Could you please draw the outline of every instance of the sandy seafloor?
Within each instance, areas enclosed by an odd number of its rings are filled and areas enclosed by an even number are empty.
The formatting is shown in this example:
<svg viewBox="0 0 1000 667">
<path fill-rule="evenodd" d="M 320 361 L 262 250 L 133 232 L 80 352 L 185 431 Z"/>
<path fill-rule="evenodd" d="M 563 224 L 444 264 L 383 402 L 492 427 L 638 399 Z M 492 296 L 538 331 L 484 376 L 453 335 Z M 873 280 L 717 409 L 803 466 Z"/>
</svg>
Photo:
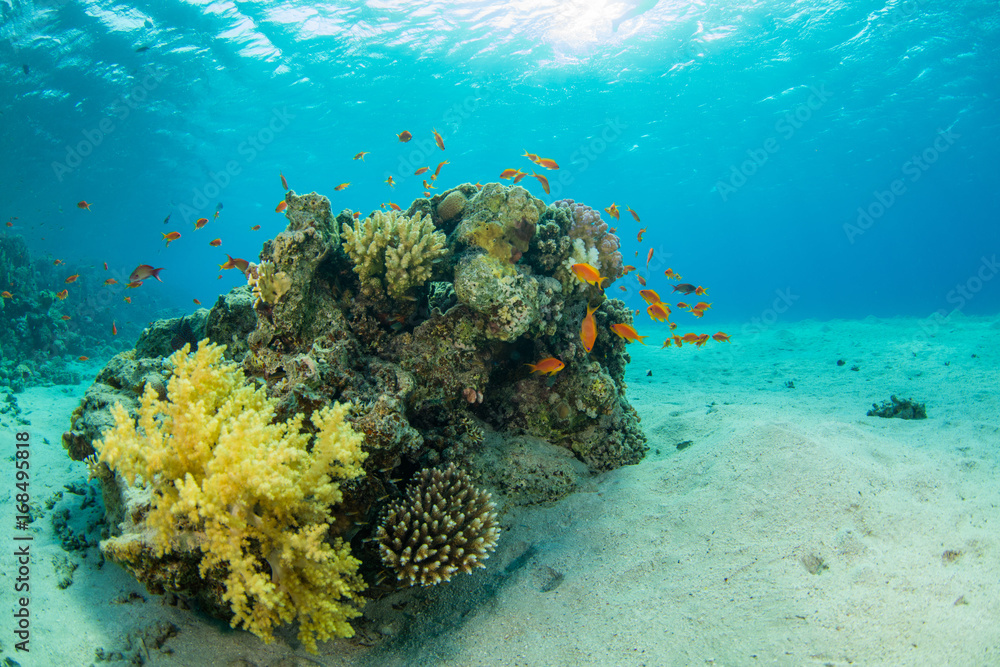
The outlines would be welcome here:
<svg viewBox="0 0 1000 667">
<path fill-rule="evenodd" d="M 527 665 L 998 665 L 1000 655 L 1000 319 L 956 315 L 943 322 L 912 319 L 781 323 L 761 332 L 731 331 L 735 343 L 669 350 L 634 345 L 627 388 L 649 438 L 650 452 L 642 463 L 591 479 L 582 489 L 555 505 L 529 508 L 511 519 L 488 569 L 425 592 L 393 615 L 384 615 L 390 600 L 368 606 L 384 638 L 373 648 L 345 642 L 326 643 L 320 656 L 308 656 L 287 632 L 270 645 L 149 594 L 114 565 L 100 563 L 96 548 L 66 553 L 58 543 L 51 518 L 68 507 L 77 532 L 100 510 L 62 485 L 86 482 L 85 466 L 68 460 L 59 438 L 87 385 L 28 390 L 16 396 L 33 440 L 33 501 L 42 507 L 61 489 L 62 497 L 34 523 L 31 654 L 14 653 L 10 612 L 14 572 L 10 531 L 3 552 L 3 654 L 23 665 L 97 665 L 96 650 L 165 665 Z M 867 418 L 866 410 L 892 394 L 927 402 L 928 420 Z M 3 526 L 13 526 L 11 457 L 15 420 L 5 413 L 0 437 L 5 445 Z M 71 586 L 58 588 L 69 563 L 77 563 Z M 165 621 L 178 632 L 159 645 Z"/>
</svg>

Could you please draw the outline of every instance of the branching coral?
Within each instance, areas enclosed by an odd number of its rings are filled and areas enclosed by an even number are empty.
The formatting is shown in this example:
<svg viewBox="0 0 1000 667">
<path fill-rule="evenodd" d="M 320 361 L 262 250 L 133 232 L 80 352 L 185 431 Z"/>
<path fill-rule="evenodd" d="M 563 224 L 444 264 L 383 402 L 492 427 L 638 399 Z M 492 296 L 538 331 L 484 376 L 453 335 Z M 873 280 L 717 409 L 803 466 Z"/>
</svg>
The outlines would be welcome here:
<svg viewBox="0 0 1000 667">
<path fill-rule="evenodd" d="M 469 573 L 475 568 L 485 567 L 484 562 L 495 548 L 499 534 L 494 504 L 490 500 L 490 495 L 475 488 L 469 478 L 452 464 L 447 469 L 423 470 L 415 482 L 408 488 L 406 498 L 393 504 L 375 535 L 384 564 L 395 570 L 398 580 L 426 586 L 448 581 L 458 571 Z"/>
<path fill-rule="evenodd" d="M 232 626 L 240 625 L 269 642 L 276 624 L 298 620 L 302 644 L 315 653 L 317 640 L 354 635 L 348 620 L 361 614 L 356 608 L 365 585 L 357 572 L 359 563 L 340 539 L 327 542 L 332 507 L 343 499 L 337 480 L 361 475 L 362 439 L 345 420 L 350 406 L 338 403 L 312 414 L 315 437 L 302 432 L 302 414 L 283 422 L 274 420 L 276 402 L 248 383 L 235 365 L 222 362 L 225 347 L 202 341 L 193 355 L 187 346 L 170 357 L 174 369 L 164 401 L 149 386 L 143 395 L 137 426 L 119 403 L 113 409 L 114 423 L 95 444 L 100 459 L 132 485 L 140 480 L 151 488 L 151 507 L 145 519 L 145 535 L 156 555 L 193 548 L 201 551 L 200 571 L 203 578 L 212 570 L 225 569 L 226 599 L 233 613 Z M 127 552 L 136 535 L 117 537 L 102 545 L 106 553 Z"/>
<path fill-rule="evenodd" d="M 342 245 L 354 264 L 354 269 L 363 285 L 384 287 L 389 297 L 401 298 L 413 287 L 421 285 L 431 277 L 433 263 L 443 257 L 447 252 L 445 233 L 436 230 L 431 217 L 427 215 L 408 217 L 395 211 L 389 212 L 376 211 L 373 216 L 365 220 L 354 221 L 353 225 L 344 223 L 341 230 Z"/>
</svg>

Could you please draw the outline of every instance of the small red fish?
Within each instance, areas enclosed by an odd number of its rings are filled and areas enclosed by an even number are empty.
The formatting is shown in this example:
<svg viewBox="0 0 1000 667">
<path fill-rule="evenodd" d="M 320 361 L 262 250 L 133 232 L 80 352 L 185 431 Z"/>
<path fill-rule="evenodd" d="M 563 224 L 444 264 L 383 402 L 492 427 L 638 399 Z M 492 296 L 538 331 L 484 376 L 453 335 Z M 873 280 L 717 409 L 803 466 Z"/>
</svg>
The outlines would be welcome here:
<svg viewBox="0 0 1000 667">
<path fill-rule="evenodd" d="M 412 134 L 408 131 L 404 131 L 396 135 L 400 142 L 409 142 L 412 138 Z"/>
<path fill-rule="evenodd" d="M 442 151 L 445 150 L 445 147 L 442 136 L 433 128 L 433 134 L 437 145 Z"/>
<path fill-rule="evenodd" d="M 80 201 L 77 205 L 79 209 L 84 209 L 89 211 L 90 209 L 91 204 L 85 201 Z"/>
<path fill-rule="evenodd" d="M 678 280 L 682 280 L 682 276 L 681 276 L 675 272 L 669 267 L 663 274 L 669 279 Z"/>
<path fill-rule="evenodd" d="M 203 228 L 208 222 L 207 218 L 202 217 L 196 220 L 194 224 L 196 230 Z"/>
<path fill-rule="evenodd" d="M 256 231 L 260 229 L 262 227 L 258 224 L 253 226 L 249 229 L 252 231 Z"/>
<path fill-rule="evenodd" d="M 620 213 L 615 203 L 613 203 L 609 206 L 604 209 L 607 214 L 616 220 L 619 220 L 620 216 Z"/>
<path fill-rule="evenodd" d="M 173 232 L 161 234 L 163 238 L 166 242 L 165 246 L 169 246 L 170 242 L 179 239 L 181 236 L 180 232 L 174 231 Z"/>
<path fill-rule="evenodd" d="M 591 265 L 586 263 L 578 263 L 571 266 L 571 271 L 580 281 L 588 283 L 596 287 L 601 288 L 601 282 L 607 278 L 602 277 L 597 269 Z"/>
<path fill-rule="evenodd" d="M 504 169 L 499 176 L 499 178 L 504 179 L 510 179 L 515 177 L 519 173 L 520 169 Z"/>
<path fill-rule="evenodd" d="M 107 262 L 104 262 L 103 265 L 104 270 L 108 270 L 108 266 Z"/>
<path fill-rule="evenodd" d="M 650 304 L 647 308 L 647 312 L 653 321 L 667 321 L 670 315 L 670 310 L 668 306 L 660 302 L 656 302 Z"/>
<path fill-rule="evenodd" d="M 623 272 L 622 276 L 626 276 L 629 272 L 637 270 L 636 269 L 636 267 L 631 265 L 627 265 L 623 267 Z"/>
<path fill-rule="evenodd" d="M 426 191 L 427 190 L 436 189 L 436 187 L 428 183 L 426 179 L 423 180 L 423 185 Z"/>
<path fill-rule="evenodd" d="M 112 327 L 112 335 L 117 335 L 118 331 L 116 325 L 116 324 L 113 320 Z"/>
<path fill-rule="evenodd" d="M 396 186 L 392 176 L 391 175 L 384 181 L 388 186 L 392 187 Z"/>
<path fill-rule="evenodd" d="M 71 316 L 67 315 L 62 315 L 61 318 L 63 321 L 67 321 L 71 319 Z"/>
<path fill-rule="evenodd" d="M 213 214 L 213 219 L 218 219 L 218 218 L 220 214 L 218 210 L 216 210 Z"/>
<path fill-rule="evenodd" d="M 596 323 L 593 316 L 594 312 L 597 310 L 598 306 L 592 307 L 588 305 L 586 314 L 581 324 L 581 341 L 585 350 L 591 352 L 595 343 L 597 334 L 596 329 Z"/>
<path fill-rule="evenodd" d="M 279 213 L 284 212 L 287 208 L 287 201 L 283 200 L 276 206 L 275 211 Z"/>
<path fill-rule="evenodd" d="M 685 302 L 677 302 L 676 306 L 679 308 L 684 309 L 688 309 L 689 305 Z"/>
<path fill-rule="evenodd" d="M 122 298 L 126 303 L 131 304 L 131 297 L 127 296 L 126 296 Z"/>
<path fill-rule="evenodd" d="M 524 155 L 523 153 L 522 157 L 526 157 L 532 162 L 537 164 L 539 157 L 537 154 L 532 154 L 530 153 L 525 150 Z"/>
<path fill-rule="evenodd" d="M 57 259 L 53 261 L 53 265 L 56 266 L 57 266 L 61 265 L 65 263 L 63 260 Z"/>
<path fill-rule="evenodd" d="M 543 375 L 553 375 L 564 368 L 565 364 L 560 360 L 554 357 L 548 357 L 550 358 L 543 359 L 534 364 L 524 364 L 530 368 L 532 373 L 537 372 Z"/>
<path fill-rule="evenodd" d="M 289 189 L 286 178 L 284 177 L 283 173 L 279 172 L 280 178 L 282 185 L 283 189 L 287 192 Z"/>
<path fill-rule="evenodd" d="M 221 238 L 216 238 L 209 242 L 209 245 L 213 247 L 217 247 L 221 245 Z"/>
<path fill-rule="evenodd" d="M 78 361 L 82 362 L 90 360 L 89 359 L 89 357 L 81 355 L 81 356 L 78 357 Z"/>
<path fill-rule="evenodd" d="M 239 258 L 235 258 L 227 254 L 228 259 L 226 263 L 219 265 L 219 268 L 224 270 L 236 268 L 245 274 L 248 270 L 249 264 L 247 260 Z"/>
<path fill-rule="evenodd" d="M 703 295 L 707 295 L 707 289 L 704 288 L 700 286 L 699 286 L 695 288 L 694 293 L 699 296 Z"/>
<path fill-rule="evenodd" d="M 639 295 L 649 304 L 657 303 L 662 302 L 658 294 L 653 290 L 646 289 L 648 290 L 640 290 Z"/>
<path fill-rule="evenodd" d="M 353 215 L 353 219 L 358 220 L 360 216 L 360 211 L 354 211 Z"/>
<path fill-rule="evenodd" d="M 347 188 L 350 184 L 350 182 L 344 182 L 346 183 L 341 183 L 334 187 L 334 191 L 341 191 Z"/>
<path fill-rule="evenodd" d="M 546 194 L 550 194 L 550 187 L 548 182 L 545 176 L 536 173 L 532 170 L 531 175 L 537 179 L 542 186 L 543 189 Z"/>
<path fill-rule="evenodd" d="M 694 305 L 693 309 L 700 310 L 704 311 L 705 310 L 711 309 L 712 304 L 704 302 L 699 302 Z"/>
<path fill-rule="evenodd" d="M 109 278 L 104 281 L 105 286 L 106 285 L 112 285 L 117 284 L 117 280 L 113 278 Z"/>
<path fill-rule="evenodd" d="M 539 158 L 535 161 L 538 165 L 547 169 L 554 170 L 559 169 L 559 166 L 554 160 L 546 158 Z"/>
<path fill-rule="evenodd" d="M 631 214 L 637 223 L 640 222 L 640 218 L 638 214 L 628 206 L 626 206 L 626 210 Z"/>
<path fill-rule="evenodd" d="M 66 278 L 64 282 L 68 284 L 74 282 L 79 278 L 79 274 L 74 274 Z"/>
<path fill-rule="evenodd" d="M 710 337 L 718 342 L 730 342 L 730 336 L 720 331 Z"/>
<path fill-rule="evenodd" d="M 432 180 L 436 180 L 441 170 L 444 165 L 451 164 L 446 159 L 438 164 L 432 176 Z"/>
<path fill-rule="evenodd" d="M 0 292 L 0 297 L 4 298 L 5 299 L 11 299 L 14 297 L 13 296 L 10 292 L 5 290 L 6 291 Z"/>
<path fill-rule="evenodd" d="M 394 203 L 390 202 L 389 201 L 389 206 L 392 210 L 397 211 L 402 211 L 401 207 Z"/>
<path fill-rule="evenodd" d="M 130 282 L 143 281 L 151 277 L 160 282 L 164 282 L 159 278 L 159 272 L 163 270 L 163 268 L 154 268 L 150 265 L 143 264 L 136 267 L 136 269 L 131 273 L 129 278 Z"/>
<path fill-rule="evenodd" d="M 61 300 L 65 300 L 67 298 L 68 294 L 68 289 L 65 289 L 56 294 L 56 297 Z"/>
<path fill-rule="evenodd" d="M 364 156 L 370 153 L 371 152 L 367 152 L 363 151 L 356 154 L 353 159 L 356 160 L 360 160 L 364 161 Z"/>
<path fill-rule="evenodd" d="M 414 175 L 421 175 L 426 172 L 430 170 L 429 166 L 419 167 L 416 171 L 415 169 Z"/>
<path fill-rule="evenodd" d="M 194 297 L 193 302 L 196 305 L 201 305 L 201 301 Z"/>
<path fill-rule="evenodd" d="M 654 253 L 654 249 L 650 248 L 647 255 L 646 266 L 646 267 L 648 271 L 648 266 L 651 259 Z"/>
<path fill-rule="evenodd" d="M 529 175 L 525 172 L 518 171 L 518 172 L 514 177 L 512 182 L 515 184 L 520 182 L 524 177 Z"/>
<path fill-rule="evenodd" d="M 637 279 L 640 284 L 644 287 L 647 285 L 645 278 L 641 275 L 637 274 Z"/>
<path fill-rule="evenodd" d="M 143 282 L 141 281 L 132 281 L 125 285 L 125 288 L 130 289 L 134 289 L 142 286 Z"/>
<path fill-rule="evenodd" d="M 13 222 L 9 221 L 7 221 L 6 224 L 7 227 L 13 227 Z"/>
<path fill-rule="evenodd" d="M 647 229 L 646 227 L 640 229 L 637 235 L 637 240 L 642 243 L 642 239 L 643 235 Z"/>
</svg>

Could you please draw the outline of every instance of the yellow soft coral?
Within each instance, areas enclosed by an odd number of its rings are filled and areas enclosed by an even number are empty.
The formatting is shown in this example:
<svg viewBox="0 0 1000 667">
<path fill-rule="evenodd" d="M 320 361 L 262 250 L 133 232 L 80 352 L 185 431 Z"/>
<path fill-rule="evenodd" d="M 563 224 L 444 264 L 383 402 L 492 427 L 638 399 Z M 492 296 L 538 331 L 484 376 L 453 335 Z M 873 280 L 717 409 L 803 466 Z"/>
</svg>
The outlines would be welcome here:
<svg viewBox="0 0 1000 667">
<path fill-rule="evenodd" d="M 103 461 L 132 485 L 139 479 L 152 487 L 152 506 L 145 520 L 158 556 L 178 548 L 197 547 L 202 553 L 201 576 L 220 566 L 226 571 L 226 598 L 234 614 L 232 626 L 240 625 L 269 642 L 276 624 L 299 620 L 301 642 L 315 653 L 316 641 L 353 635 L 349 619 L 357 616 L 364 584 L 357 572 L 359 562 L 341 540 L 326 541 L 332 516 L 329 509 L 343 499 L 337 480 L 361 475 L 363 437 L 345 421 L 350 406 L 338 403 L 312 414 L 315 437 L 302 432 L 302 414 L 284 422 L 273 422 L 276 402 L 246 382 L 237 365 L 221 362 L 225 348 L 202 341 L 194 354 L 187 346 L 170 357 L 175 368 L 163 402 L 149 386 L 143 396 L 137 427 L 120 403 L 111 409 L 116 423 L 94 445 Z"/>
</svg>

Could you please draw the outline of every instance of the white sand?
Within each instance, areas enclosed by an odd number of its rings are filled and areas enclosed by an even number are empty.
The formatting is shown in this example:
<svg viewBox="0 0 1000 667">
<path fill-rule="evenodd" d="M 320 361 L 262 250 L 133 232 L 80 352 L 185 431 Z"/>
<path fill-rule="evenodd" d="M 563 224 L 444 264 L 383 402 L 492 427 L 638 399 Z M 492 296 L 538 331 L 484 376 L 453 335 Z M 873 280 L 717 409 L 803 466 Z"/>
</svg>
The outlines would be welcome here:
<svg viewBox="0 0 1000 667">
<path fill-rule="evenodd" d="M 393 636 L 374 649 L 332 642 L 306 664 L 355 665 L 786 665 L 1000 665 L 1000 396 L 1000 319 L 953 317 L 928 338 L 917 319 L 795 323 L 752 335 L 706 323 L 734 334 L 734 344 L 666 350 L 636 346 L 628 378 L 630 399 L 642 415 L 651 450 L 645 462 L 593 479 L 586 488 L 554 506 L 529 508 L 514 518 L 487 570 L 430 591 L 404 609 L 407 625 L 389 615 L 383 630 Z M 3 636 L 3 652 L 25 665 L 90 665 L 96 648 L 122 649 L 127 631 L 166 619 L 177 625 L 181 633 L 150 653 L 151 664 L 226 665 L 239 658 L 270 666 L 294 651 L 281 639 L 266 648 L 256 638 L 174 607 L 147 593 L 110 563 L 97 570 L 95 550 L 80 562 L 71 587 L 57 590 L 51 560 L 66 553 L 54 542 L 48 513 L 36 524 L 32 654 L 15 654 L 7 631 Z M 85 386 L 28 391 L 17 398 L 29 417 L 38 461 L 34 491 L 40 503 L 64 482 L 86 478 L 81 465 L 69 462 L 58 441 Z M 918 421 L 865 417 L 867 408 L 893 394 L 926 402 L 930 418 Z M 141 591 L 146 602 L 114 603 L 127 591 Z M 380 619 L 391 599 L 370 605 L 369 615 Z M 6 602 L 13 570 L 8 558 L 2 585 Z M 12 525 L 10 500 L 4 504 L 3 525 Z M 63 502 L 78 508 L 80 497 L 65 493 Z M 5 428 L 0 435 L 9 444 L 14 436 Z M 555 572 L 565 577 L 552 589 Z M 683 452 L 675 444 L 693 441 Z"/>
</svg>

